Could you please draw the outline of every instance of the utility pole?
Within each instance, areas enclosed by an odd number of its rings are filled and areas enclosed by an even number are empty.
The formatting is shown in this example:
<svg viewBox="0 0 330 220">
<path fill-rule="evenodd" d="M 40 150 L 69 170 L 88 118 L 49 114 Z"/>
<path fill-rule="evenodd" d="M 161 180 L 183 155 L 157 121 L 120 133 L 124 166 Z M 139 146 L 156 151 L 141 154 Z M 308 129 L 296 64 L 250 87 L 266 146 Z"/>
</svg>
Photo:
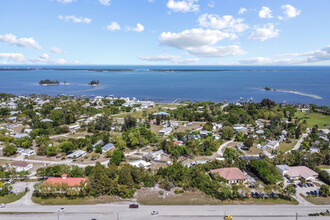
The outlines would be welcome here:
<svg viewBox="0 0 330 220">
<path fill-rule="evenodd" d="M 296 211 L 296 220 L 298 220 L 298 213 Z"/>
</svg>

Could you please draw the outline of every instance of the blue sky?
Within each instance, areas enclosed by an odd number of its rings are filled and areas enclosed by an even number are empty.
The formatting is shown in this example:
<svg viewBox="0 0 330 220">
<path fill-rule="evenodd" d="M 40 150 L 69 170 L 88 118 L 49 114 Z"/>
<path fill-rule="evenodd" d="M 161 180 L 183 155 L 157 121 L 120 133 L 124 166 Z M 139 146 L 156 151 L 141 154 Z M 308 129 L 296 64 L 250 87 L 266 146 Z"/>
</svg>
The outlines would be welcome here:
<svg viewBox="0 0 330 220">
<path fill-rule="evenodd" d="M 139 64 L 157 64 L 224 65 L 330 65 L 330 31 L 329 27 L 330 19 L 330 0 L 324 0 L 207 0 L 0 0 L 0 64 L 103 64 L 116 65 Z"/>
</svg>

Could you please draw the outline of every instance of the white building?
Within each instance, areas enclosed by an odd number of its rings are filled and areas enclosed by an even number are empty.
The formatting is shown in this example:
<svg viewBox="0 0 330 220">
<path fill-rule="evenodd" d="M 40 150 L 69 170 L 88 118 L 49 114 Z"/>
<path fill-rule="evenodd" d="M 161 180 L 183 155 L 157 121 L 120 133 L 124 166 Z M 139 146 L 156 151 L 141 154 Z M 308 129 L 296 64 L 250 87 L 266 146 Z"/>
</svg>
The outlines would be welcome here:
<svg viewBox="0 0 330 220">
<path fill-rule="evenodd" d="M 16 172 L 27 171 L 33 168 L 33 164 L 30 164 L 24 161 L 16 161 L 12 163 L 11 162 L 11 167 L 15 168 Z"/>
<path fill-rule="evenodd" d="M 136 167 L 150 167 L 151 165 L 151 163 L 149 162 L 147 162 L 141 159 L 139 160 L 134 161 L 127 163 L 129 164 Z"/>
<path fill-rule="evenodd" d="M 86 155 L 86 151 L 81 150 L 77 150 L 67 156 L 69 158 L 75 158 L 73 157 L 77 158 L 81 157 L 85 155 Z"/>
<path fill-rule="evenodd" d="M 172 128 L 171 127 L 167 127 L 162 129 L 159 131 L 159 134 L 164 135 L 168 135 L 172 132 Z"/>
<path fill-rule="evenodd" d="M 36 153 L 35 152 L 35 151 L 31 149 L 27 149 L 23 151 L 22 154 L 24 156 L 30 156 Z"/>
</svg>

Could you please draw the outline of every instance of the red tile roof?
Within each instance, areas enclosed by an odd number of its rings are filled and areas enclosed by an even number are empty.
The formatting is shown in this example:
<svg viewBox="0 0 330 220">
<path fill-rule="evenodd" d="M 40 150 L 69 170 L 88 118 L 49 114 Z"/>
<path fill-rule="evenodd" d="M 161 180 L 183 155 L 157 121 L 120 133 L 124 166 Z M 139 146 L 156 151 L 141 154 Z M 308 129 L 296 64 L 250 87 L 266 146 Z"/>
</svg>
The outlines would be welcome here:
<svg viewBox="0 0 330 220">
<path fill-rule="evenodd" d="M 52 184 L 61 183 L 59 184 L 66 183 L 69 185 L 67 186 L 80 186 L 81 181 L 82 182 L 84 183 L 86 182 L 86 178 L 75 178 L 67 177 L 66 178 L 67 174 L 63 174 L 62 177 L 51 177 L 47 179 L 44 183 L 48 183 Z"/>
<path fill-rule="evenodd" d="M 227 180 L 246 180 L 247 178 L 241 170 L 235 167 L 231 167 L 233 168 L 224 168 L 211 170 L 211 173 L 214 174 L 219 174 L 219 175 Z"/>
</svg>

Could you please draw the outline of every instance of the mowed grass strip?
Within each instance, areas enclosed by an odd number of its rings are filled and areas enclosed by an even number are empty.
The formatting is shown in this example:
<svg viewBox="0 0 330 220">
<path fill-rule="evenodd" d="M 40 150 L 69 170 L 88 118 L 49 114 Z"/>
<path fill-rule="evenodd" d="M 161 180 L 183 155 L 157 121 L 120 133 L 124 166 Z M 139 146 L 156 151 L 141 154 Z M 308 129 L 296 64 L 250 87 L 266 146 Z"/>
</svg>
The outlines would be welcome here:
<svg viewBox="0 0 330 220">
<path fill-rule="evenodd" d="M 305 120 L 307 121 L 307 125 L 310 129 L 311 128 L 316 125 L 318 125 L 319 128 L 326 128 L 330 126 L 330 117 L 329 115 L 325 115 L 320 113 L 312 113 L 308 115 L 304 115 L 306 114 L 302 112 L 297 112 L 296 114 L 295 112 L 295 117 L 297 117 L 303 120 Z"/>
<path fill-rule="evenodd" d="M 35 203 L 43 205 L 79 205 L 98 204 L 105 204 L 110 203 L 130 201 L 131 200 L 126 199 L 122 199 L 116 196 L 102 196 L 98 197 L 89 197 L 72 199 L 59 197 L 53 198 L 44 199 L 36 197 L 33 197 L 32 200 Z"/>
<path fill-rule="evenodd" d="M 330 205 L 330 197 L 305 197 L 304 199 L 313 204 L 318 205 Z"/>
</svg>

